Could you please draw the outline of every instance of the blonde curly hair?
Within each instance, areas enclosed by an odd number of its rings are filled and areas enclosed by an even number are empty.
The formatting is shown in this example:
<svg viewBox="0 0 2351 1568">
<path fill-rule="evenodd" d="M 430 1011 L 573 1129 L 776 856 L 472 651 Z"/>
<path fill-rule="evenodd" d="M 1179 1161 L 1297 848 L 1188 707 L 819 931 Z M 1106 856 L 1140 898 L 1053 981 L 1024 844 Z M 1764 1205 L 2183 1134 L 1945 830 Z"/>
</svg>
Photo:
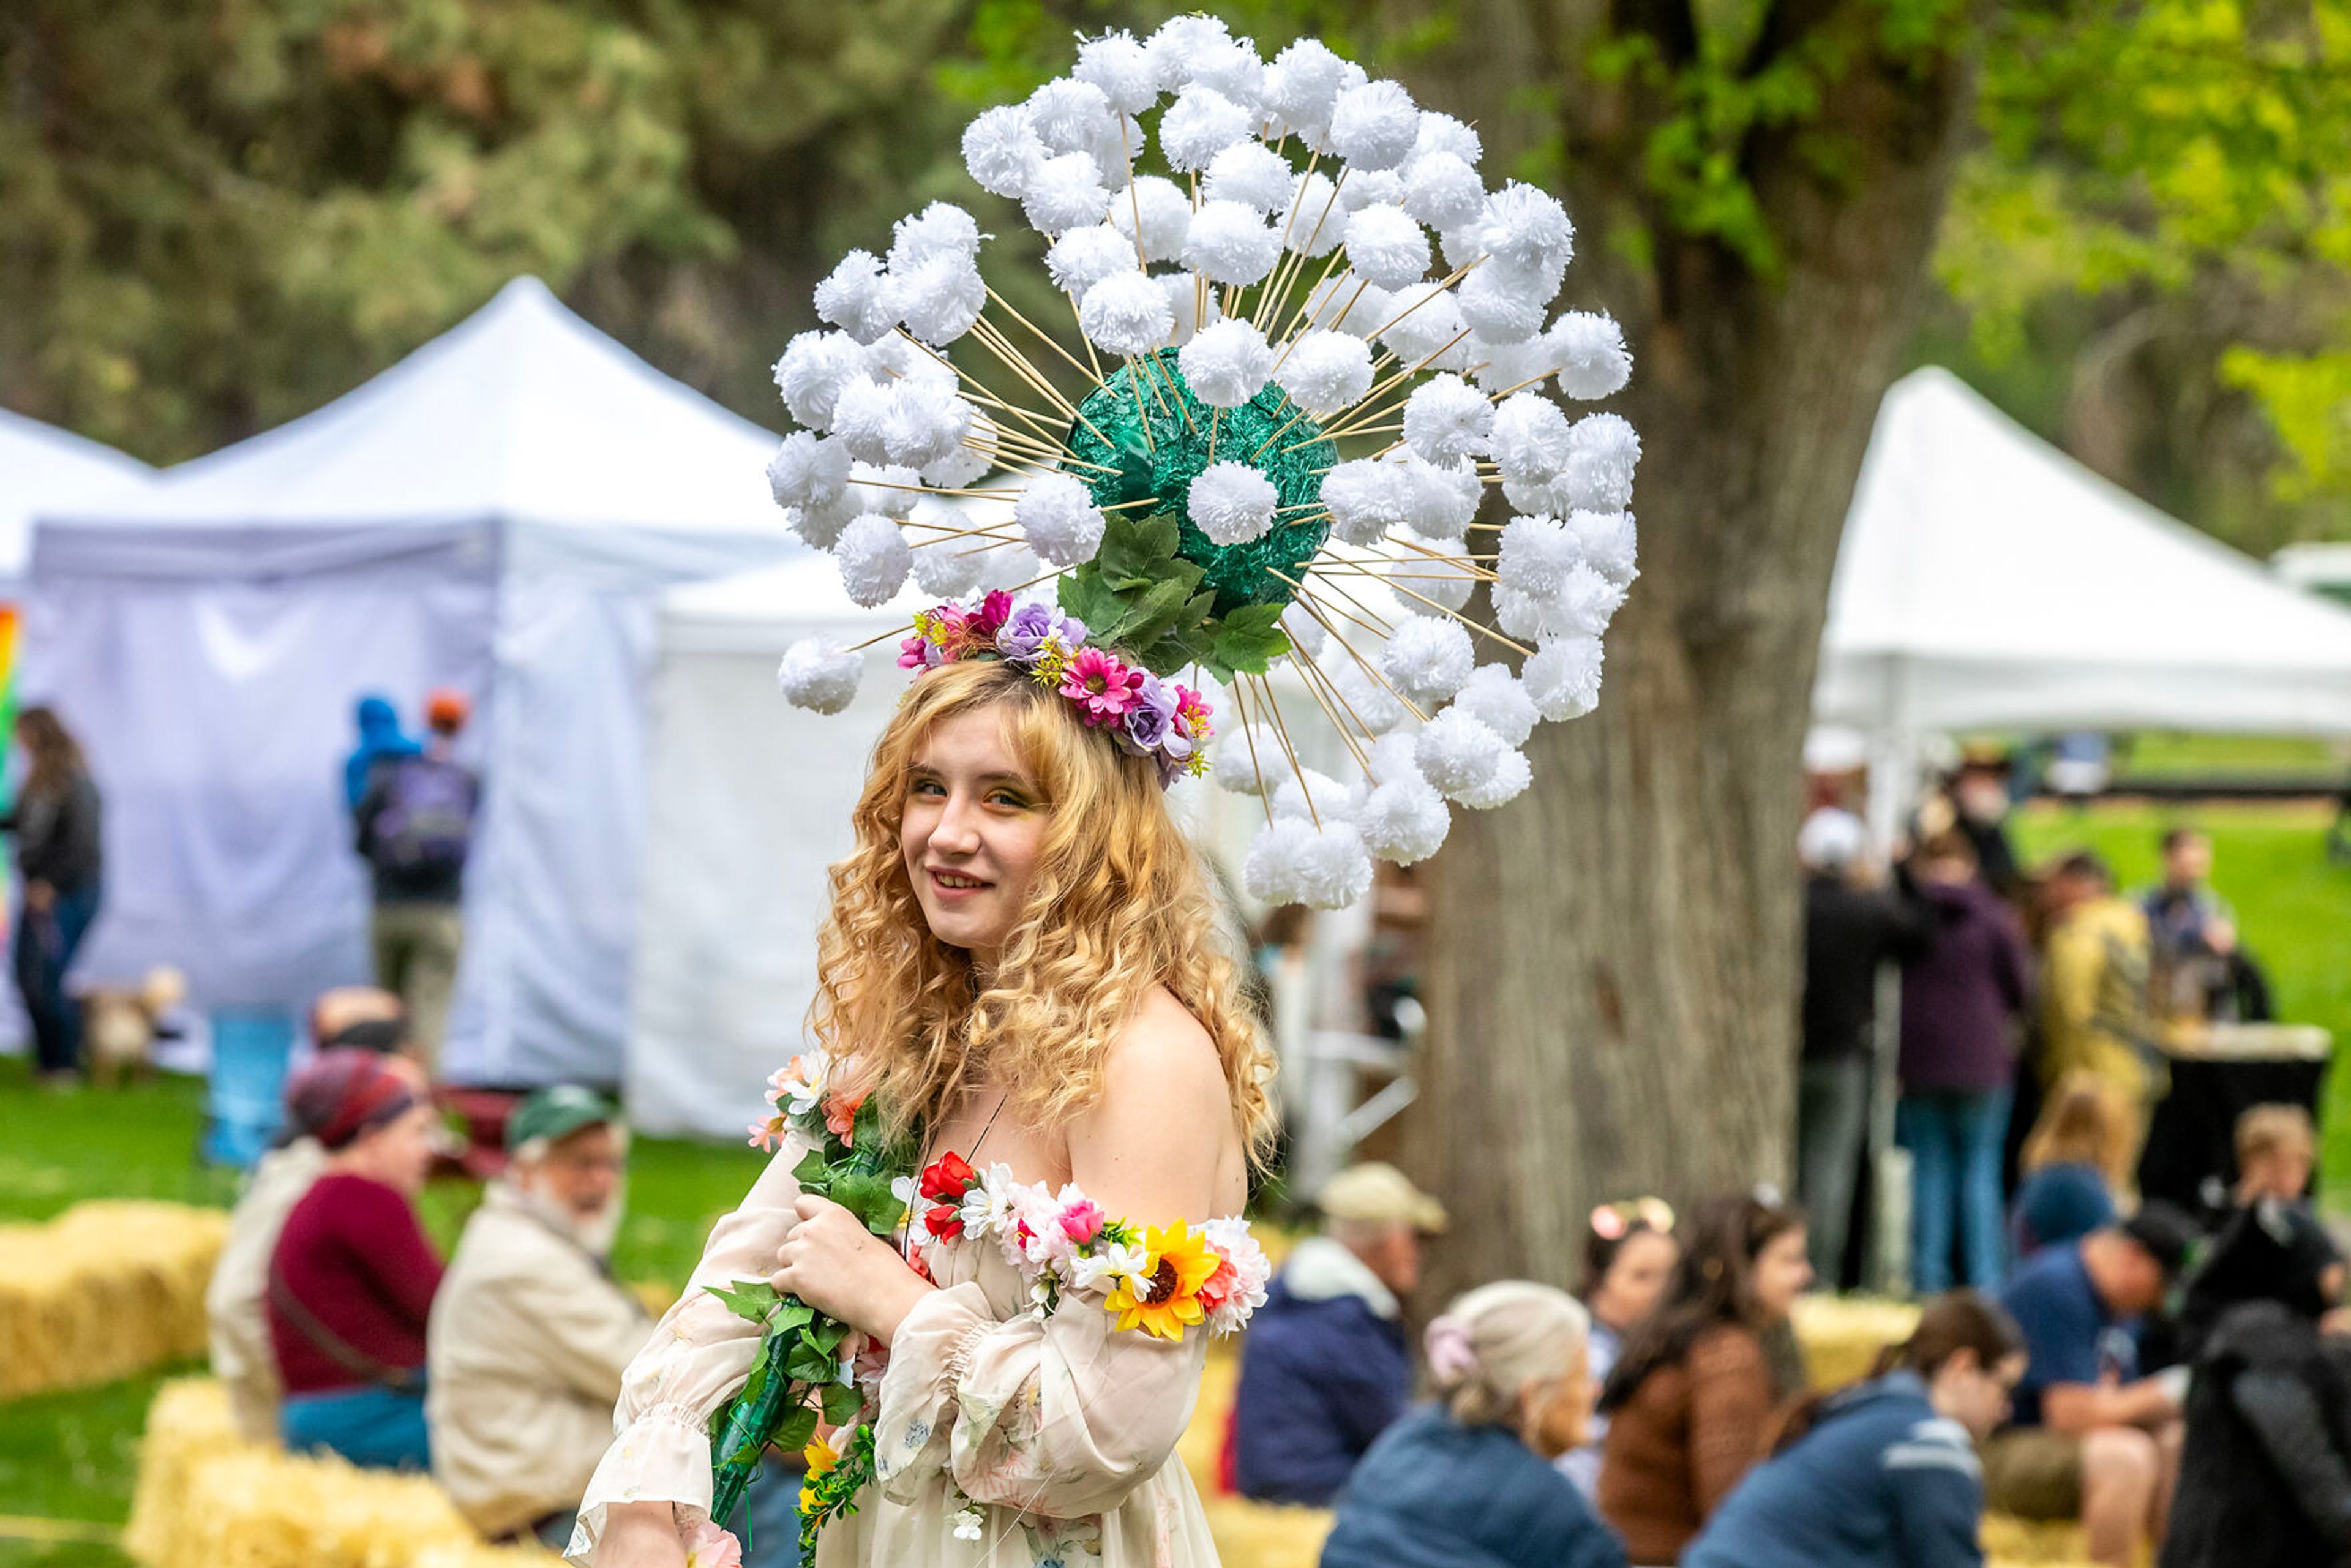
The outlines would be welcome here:
<svg viewBox="0 0 2351 1568">
<path fill-rule="evenodd" d="M 876 744 L 869 776 L 852 816 L 857 847 L 830 869 L 831 909 L 819 935 L 819 988 L 808 1017 L 811 1034 L 838 1059 L 852 1061 L 852 1081 L 881 1097 L 893 1137 L 935 1122 L 987 1071 L 1012 1085 L 1006 1109 L 1038 1126 L 1064 1125 L 1099 1097 L 1107 1053 L 1153 984 L 1164 985 L 1209 1034 L 1222 1063 L 1234 1116 L 1253 1160 L 1270 1145 L 1273 1114 L 1265 1089 L 1271 1059 L 1245 1001 L 1199 856 L 1169 815 L 1154 760 L 1126 754 L 1055 695 L 1004 663 L 970 659 L 923 674 Z M 925 738 L 946 717 L 990 707 L 1003 708 L 1008 738 L 1050 812 L 1023 914 L 1004 944 L 984 990 L 968 954 L 932 935 L 904 864 L 899 835 L 912 766 Z"/>
</svg>

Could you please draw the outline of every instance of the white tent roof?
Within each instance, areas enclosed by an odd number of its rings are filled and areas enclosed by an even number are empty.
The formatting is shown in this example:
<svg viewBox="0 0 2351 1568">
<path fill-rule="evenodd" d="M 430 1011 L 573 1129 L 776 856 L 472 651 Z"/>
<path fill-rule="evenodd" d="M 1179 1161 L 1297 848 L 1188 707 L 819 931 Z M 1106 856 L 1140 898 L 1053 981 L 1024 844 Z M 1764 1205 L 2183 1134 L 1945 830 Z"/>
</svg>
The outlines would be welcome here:
<svg viewBox="0 0 2351 1568">
<path fill-rule="evenodd" d="M 2261 566 L 2095 476 L 2009 419 L 1946 370 L 1928 366 L 1900 381 L 1885 398 L 1853 501 L 1835 568 L 1814 707 L 1816 718 L 1882 733 L 1974 727 L 2083 728 L 2151 727 L 2260 733 L 2351 733 L 2351 613 L 2281 582 Z"/>
<path fill-rule="evenodd" d="M 13 582 L 25 575 L 33 515 L 48 508 L 86 503 L 113 492 L 140 488 L 152 472 L 145 464 L 103 444 L 5 410 L 0 410 L 0 582 Z"/>
<path fill-rule="evenodd" d="M 453 543 L 490 525 L 514 529 L 502 548 L 537 549 L 591 561 L 668 560 L 698 537 L 721 545 L 721 559 L 676 562 L 687 576 L 742 564 L 741 542 L 781 539 L 781 520 L 761 478 L 777 438 L 662 374 L 565 308 L 537 277 L 519 277 L 467 320 L 345 396 L 302 418 L 170 471 L 152 490 L 124 499 L 48 508 L 36 544 L 37 571 L 148 576 L 266 576 L 339 568 L 419 552 L 435 534 Z"/>
</svg>

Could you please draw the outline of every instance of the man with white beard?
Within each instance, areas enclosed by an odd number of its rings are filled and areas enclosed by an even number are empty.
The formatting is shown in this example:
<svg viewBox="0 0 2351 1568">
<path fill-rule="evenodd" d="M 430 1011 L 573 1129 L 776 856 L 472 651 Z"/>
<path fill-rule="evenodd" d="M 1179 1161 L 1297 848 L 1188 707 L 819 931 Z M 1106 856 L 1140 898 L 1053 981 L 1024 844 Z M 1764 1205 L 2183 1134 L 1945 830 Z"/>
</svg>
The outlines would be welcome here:
<svg viewBox="0 0 2351 1568">
<path fill-rule="evenodd" d="M 622 1218 L 627 1135 L 617 1107 L 586 1088 L 560 1086 L 535 1092 L 507 1124 L 508 1169 L 467 1223 L 434 1301 L 428 1326 L 428 1415 L 434 1477 L 480 1531 L 492 1540 L 533 1535 L 559 1549 L 569 1538 L 572 1514 L 611 1437 L 611 1416 L 624 1369 L 651 1333 L 651 1320 L 611 1272 L 606 1260 Z"/>
</svg>

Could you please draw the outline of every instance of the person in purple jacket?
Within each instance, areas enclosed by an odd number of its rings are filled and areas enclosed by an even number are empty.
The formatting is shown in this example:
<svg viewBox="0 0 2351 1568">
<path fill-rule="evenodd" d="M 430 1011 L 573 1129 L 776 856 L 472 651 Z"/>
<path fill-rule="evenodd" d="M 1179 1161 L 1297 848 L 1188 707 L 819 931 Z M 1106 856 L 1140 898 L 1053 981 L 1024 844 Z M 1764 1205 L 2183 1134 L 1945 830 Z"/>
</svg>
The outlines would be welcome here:
<svg viewBox="0 0 2351 1568">
<path fill-rule="evenodd" d="M 1920 1294 L 1938 1294 L 1951 1288 L 1955 1220 L 1968 1284 L 1981 1291 L 1997 1287 L 2004 1269 L 2001 1154 L 2010 1113 L 2015 1064 L 2011 1028 L 2025 1008 L 2028 958 L 2014 915 L 1979 876 L 1975 853 L 1965 836 L 1947 830 L 1925 841 L 1908 869 L 1932 914 L 1934 938 L 1903 970 L 1896 1136 L 1914 1159 L 1913 1281 Z"/>
</svg>

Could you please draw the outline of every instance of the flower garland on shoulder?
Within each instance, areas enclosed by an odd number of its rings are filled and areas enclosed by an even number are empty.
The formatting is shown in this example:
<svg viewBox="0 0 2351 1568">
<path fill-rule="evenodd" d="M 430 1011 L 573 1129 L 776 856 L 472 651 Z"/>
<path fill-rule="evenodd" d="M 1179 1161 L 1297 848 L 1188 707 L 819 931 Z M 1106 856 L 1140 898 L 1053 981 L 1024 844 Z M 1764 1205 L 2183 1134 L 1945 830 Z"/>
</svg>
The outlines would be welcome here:
<svg viewBox="0 0 2351 1568">
<path fill-rule="evenodd" d="M 1164 784 L 1180 773 L 1201 774 L 1206 770 L 1205 743 L 1211 737 L 1211 706 L 1196 690 L 1157 676 L 1099 646 L 1088 645 L 1086 623 L 1040 601 L 1015 606 L 1010 594 L 998 590 L 971 606 L 947 601 L 914 616 L 915 633 L 903 640 L 898 664 L 919 673 L 966 659 L 1000 659 L 1071 703 L 1087 727 L 1107 729 L 1123 750 L 1157 760 Z"/>
</svg>

